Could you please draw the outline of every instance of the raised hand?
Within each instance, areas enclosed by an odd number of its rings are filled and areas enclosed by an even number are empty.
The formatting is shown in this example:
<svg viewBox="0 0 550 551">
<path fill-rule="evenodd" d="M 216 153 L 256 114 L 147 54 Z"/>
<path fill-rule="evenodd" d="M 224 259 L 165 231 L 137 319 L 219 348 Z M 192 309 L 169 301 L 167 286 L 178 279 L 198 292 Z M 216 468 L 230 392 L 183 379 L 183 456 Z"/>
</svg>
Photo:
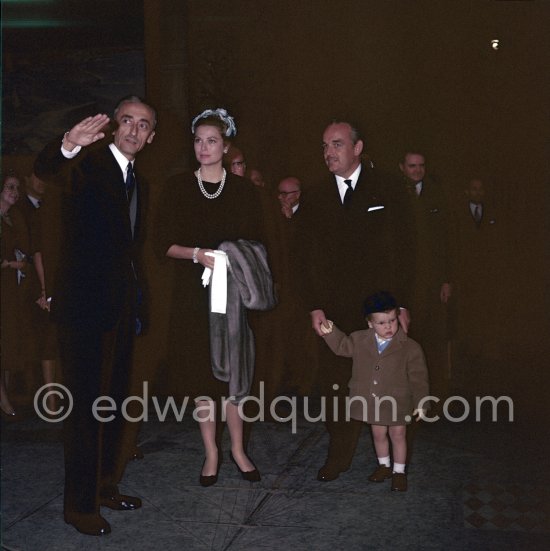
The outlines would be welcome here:
<svg viewBox="0 0 550 551">
<path fill-rule="evenodd" d="M 104 114 L 98 114 L 94 116 L 86 118 L 77 124 L 66 133 L 63 140 L 63 145 L 66 150 L 71 151 L 77 146 L 85 147 L 105 137 L 105 133 L 100 130 L 109 123 L 109 117 Z"/>
</svg>

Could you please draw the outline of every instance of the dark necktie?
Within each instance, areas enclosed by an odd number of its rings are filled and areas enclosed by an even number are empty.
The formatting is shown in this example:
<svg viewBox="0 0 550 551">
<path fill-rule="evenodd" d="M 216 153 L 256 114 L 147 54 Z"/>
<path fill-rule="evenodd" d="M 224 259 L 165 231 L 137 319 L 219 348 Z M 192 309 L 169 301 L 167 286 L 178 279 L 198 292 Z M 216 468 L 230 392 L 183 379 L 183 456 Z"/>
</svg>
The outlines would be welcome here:
<svg viewBox="0 0 550 551">
<path fill-rule="evenodd" d="M 135 186 L 136 182 L 135 177 L 133 170 L 132 164 L 133 163 L 129 162 L 127 168 L 127 172 L 125 184 L 126 184 L 126 192 L 129 203 L 131 201 Z"/>
<path fill-rule="evenodd" d="M 482 215 L 481 211 L 481 207 L 478 203 L 476 206 L 475 204 L 474 215 L 474 219 L 477 225 L 478 224 L 479 224 L 481 220 Z"/>
<path fill-rule="evenodd" d="M 344 195 L 343 204 L 348 206 L 351 201 L 353 193 L 352 182 L 352 180 L 348 179 L 343 181 L 348 187 Z"/>
</svg>

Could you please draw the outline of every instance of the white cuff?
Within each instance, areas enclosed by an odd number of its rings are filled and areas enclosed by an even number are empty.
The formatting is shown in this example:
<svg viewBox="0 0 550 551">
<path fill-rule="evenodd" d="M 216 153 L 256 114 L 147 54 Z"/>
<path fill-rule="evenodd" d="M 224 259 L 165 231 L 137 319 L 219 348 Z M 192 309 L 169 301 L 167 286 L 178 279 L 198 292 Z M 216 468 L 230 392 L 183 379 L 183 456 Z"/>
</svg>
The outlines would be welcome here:
<svg viewBox="0 0 550 551">
<path fill-rule="evenodd" d="M 71 151 L 65 149 L 62 144 L 61 149 L 61 151 L 64 157 L 68 159 L 71 159 L 75 157 L 79 153 L 82 148 L 81 146 L 77 146 Z"/>
</svg>

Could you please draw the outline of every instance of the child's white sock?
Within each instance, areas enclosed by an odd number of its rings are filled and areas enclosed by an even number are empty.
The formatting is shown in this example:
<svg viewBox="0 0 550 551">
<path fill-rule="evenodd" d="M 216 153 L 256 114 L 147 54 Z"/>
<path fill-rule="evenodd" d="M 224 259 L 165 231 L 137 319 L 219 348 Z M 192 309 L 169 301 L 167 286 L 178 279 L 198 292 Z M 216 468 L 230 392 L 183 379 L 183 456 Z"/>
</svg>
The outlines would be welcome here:
<svg viewBox="0 0 550 551">
<path fill-rule="evenodd" d="M 393 472 L 396 473 L 405 473 L 405 470 L 406 464 L 396 463 L 394 462 L 393 468 Z"/>
<path fill-rule="evenodd" d="M 380 465 L 383 465 L 387 467 L 390 467 L 391 463 L 390 460 L 390 456 L 386 456 L 388 457 L 379 457 L 377 458 L 379 462 Z"/>
</svg>

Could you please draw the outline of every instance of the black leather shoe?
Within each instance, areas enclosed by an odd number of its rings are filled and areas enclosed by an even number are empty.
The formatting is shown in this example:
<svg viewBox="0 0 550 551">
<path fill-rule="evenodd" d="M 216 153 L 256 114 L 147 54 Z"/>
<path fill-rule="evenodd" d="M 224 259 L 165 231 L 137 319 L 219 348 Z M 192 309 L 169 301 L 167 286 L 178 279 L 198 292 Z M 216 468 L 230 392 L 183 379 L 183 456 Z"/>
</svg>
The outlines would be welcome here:
<svg viewBox="0 0 550 551">
<path fill-rule="evenodd" d="M 325 464 L 318 472 L 317 476 L 317 480 L 325 482 L 332 481 L 338 478 L 340 474 L 348 470 L 349 469 L 343 469 L 329 464 Z"/>
<path fill-rule="evenodd" d="M 65 512 L 64 517 L 65 522 L 74 526 L 76 530 L 84 534 L 95 536 L 99 536 L 108 534 L 111 532 L 111 528 L 108 522 L 99 514 L 88 514 L 72 512 Z"/>
<path fill-rule="evenodd" d="M 217 483 L 220 466 L 221 466 L 220 455 L 219 457 L 217 466 L 217 470 L 215 475 L 202 475 L 202 470 L 206 461 L 206 457 L 203 463 L 203 465 L 201 469 L 201 473 L 199 477 L 199 481 L 200 485 L 204 487 L 208 487 L 213 485 Z"/>
<path fill-rule="evenodd" d="M 2 407 L 0 411 L 1 411 L 2 417 L 10 421 L 13 421 L 17 419 L 16 411 L 12 409 L 7 411 Z"/>
<path fill-rule="evenodd" d="M 257 482 L 261 480 L 260 474 L 254 463 L 250 460 L 254 467 L 253 471 L 242 471 L 235 460 L 232 454 L 230 454 L 230 459 L 236 466 L 243 479 L 250 482 Z"/>
<path fill-rule="evenodd" d="M 325 482 L 332 481 L 338 478 L 340 473 L 339 469 L 333 469 L 325 465 L 318 470 L 317 480 Z"/>
<path fill-rule="evenodd" d="M 133 461 L 134 460 L 140 460 L 144 458 L 144 454 L 142 450 L 139 446 L 136 446 L 130 451 L 129 460 Z"/>
<path fill-rule="evenodd" d="M 125 511 L 139 509 L 142 505 L 141 499 L 137 497 L 129 496 L 121 494 L 116 494 L 113 496 L 100 498 L 100 506 L 107 507 L 114 510 Z"/>
</svg>

